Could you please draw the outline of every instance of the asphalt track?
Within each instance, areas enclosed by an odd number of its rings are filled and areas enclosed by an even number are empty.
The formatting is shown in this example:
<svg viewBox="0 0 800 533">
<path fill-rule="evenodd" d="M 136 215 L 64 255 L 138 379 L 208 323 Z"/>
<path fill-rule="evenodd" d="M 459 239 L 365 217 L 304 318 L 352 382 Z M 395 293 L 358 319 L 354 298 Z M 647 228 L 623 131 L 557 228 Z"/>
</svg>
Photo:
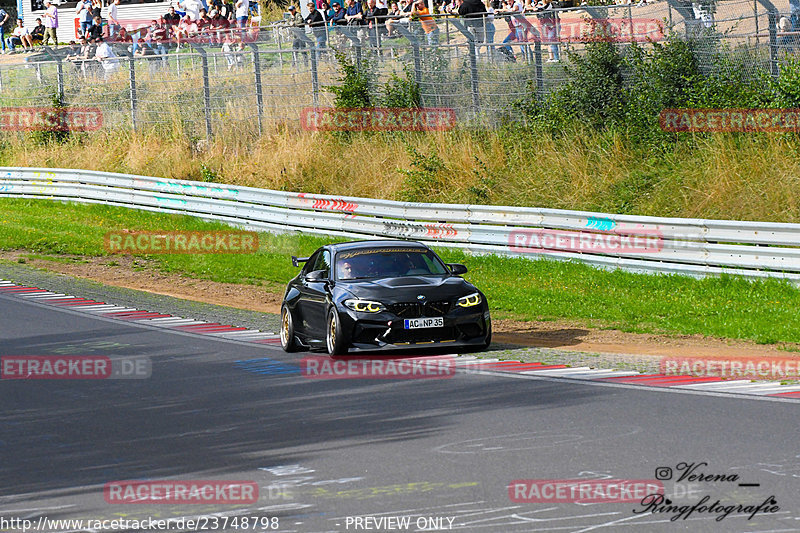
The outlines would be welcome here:
<svg viewBox="0 0 800 533">
<path fill-rule="evenodd" d="M 497 375 L 460 372 L 448 379 L 348 380 L 307 379 L 293 369 L 306 354 L 284 354 L 280 348 L 170 331 L 60 309 L 0 294 L 0 356 L 39 355 L 101 355 L 116 359 L 146 356 L 153 365 L 149 379 L 73 380 L 0 380 L 0 531 L 21 531 L 2 523 L 12 518 L 97 520 L 196 517 L 278 517 L 278 532 L 400 531 L 449 530 L 484 532 L 549 531 L 800 531 L 800 460 L 796 402 L 535 378 L 517 379 Z M 519 503 L 509 498 L 509 483 L 521 479 L 552 480 L 599 479 L 653 480 L 661 466 L 676 470 L 680 463 L 706 463 L 697 472 L 726 475 L 730 481 L 662 482 L 674 505 L 693 505 L 708 495 L 709 503 L 757 505 L 772 495 L 780 509 L 748 519 L 741 514 L 699 513 L 671 522 L 674 513 L 648 514 L 639 502 Z M 135 479 L 194 479 L 253 480 L 259 485 L 259 501 L 250 505 L 107 504 L 102 493 L 105 482 Z M 409 517 L 408 529 L 378 518 Z M 86 528 L 50 526 L 38 531 L 74 531 Z M 206 530 L 241 531 L 229 524 Z M 357 528 L 355 517 L 372 517 Z"/>
</svg>

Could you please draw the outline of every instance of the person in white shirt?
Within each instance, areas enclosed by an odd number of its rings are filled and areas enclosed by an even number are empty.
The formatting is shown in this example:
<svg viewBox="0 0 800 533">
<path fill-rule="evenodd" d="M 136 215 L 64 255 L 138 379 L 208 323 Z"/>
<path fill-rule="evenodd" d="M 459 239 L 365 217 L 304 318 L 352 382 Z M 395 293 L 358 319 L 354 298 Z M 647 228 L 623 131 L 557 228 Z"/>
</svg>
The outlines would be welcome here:
<svg viewBox="0 0 800 533">
<path fill-rule="evenodd" d="M 114 0 L 108 7 L 108 34 L 110 39 L 112 39 L 116 36 L 120 29 L 121 25 L 118 18 L 118 6 L 121 0 Z"/>
<path fill-rule="evenodd" d="M 249 13 L 249 0 L 237 0 L 236 5 L 235 15 L 238 27 L 243 29 L 246 25 Z"/>
<path fill-rule="evenodd" d="M 202 7 L 201 1 L 197 0 L 184 0 L 178 4 L 186 13 L 192 21 L 196 21 L 200 18 L 199 12 Z"/>
<path fill-rule="evenodd" d="M 9 47 L 11 52 L 15 52 L 15 47 L 22 45 L 26 52 L 32 50 L 33 44 L 29 30 L 24 27 L 22 18 L 17 18 L 17 24 L 10 37 L 6 38 L 5 43 Z"/>
<path fill-rule="evenodd" d="M 119 69 L 119 61 L 112 49 L 102 38 L 96 38 L 97 47 L 95 54 L 95 59 L 100 62 L 105 72 L 105 79 L 107 79 L 115 72 Z"/>
</svg>

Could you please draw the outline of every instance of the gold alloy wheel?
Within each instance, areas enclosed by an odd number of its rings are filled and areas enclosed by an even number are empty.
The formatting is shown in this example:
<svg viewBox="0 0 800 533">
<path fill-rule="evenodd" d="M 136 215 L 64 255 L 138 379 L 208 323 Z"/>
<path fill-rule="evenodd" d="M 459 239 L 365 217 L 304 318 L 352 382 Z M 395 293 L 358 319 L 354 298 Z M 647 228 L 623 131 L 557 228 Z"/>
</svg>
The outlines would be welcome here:
<svg viewBox="0 0 800 533">
<path fill-rule="evenodd" d="M 282 314 L 281 327 L 280 332 L 280 336 L 281 342 L 284 347 L 288 346 L 289 342 L 289 318 L 288 309 L 284 308 Z"/>
<path fill-rule="evenodd" d="M 336 345 L 336 334 L 337 322 L 336 313 L 334 312 L 330 314 L 328 337 L 327 338 L 327 345 L 329 353 L 332 354 L 334 353 L 334 349 Z"/>
</svg>

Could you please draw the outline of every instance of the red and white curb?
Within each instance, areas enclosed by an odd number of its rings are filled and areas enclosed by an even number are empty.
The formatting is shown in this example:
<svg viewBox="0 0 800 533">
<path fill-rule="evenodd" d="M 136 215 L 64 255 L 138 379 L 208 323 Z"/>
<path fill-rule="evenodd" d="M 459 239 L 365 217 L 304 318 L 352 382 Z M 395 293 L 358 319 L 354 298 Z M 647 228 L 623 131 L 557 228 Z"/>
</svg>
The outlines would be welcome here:
<svg viewBox="0 0 800 533">
<path fill-rule="evenodd" d="M 12 295 L 33 301 L 84 313 L 94 315 L 168 329 L 246 342 L 262 344 L 280 344 L 279 336 L 274 333 L 193 319 L 167 314 L 136 309 L 49 291 L 35 287 L 19 285 L 9 281 L 0 280 L 0 294 Z"/>
<path fill-rule="evenodd" d="M 794 398 L 800 398 L 800 385 L 782 385 L 773 381 L 727 380 L 715 377 L 702 377 L 687 375 L 644 374 L 634 371 L 627 371 L 608 369 L 592 369 L 588 367 L 569 367 L 565 365 L 545 365 L 541 363 L 525 363 L 517 361 L 501 361 L 497 359 L 482 359 L 472 356 L 459 356 L 456 362 L 456 367 L 466 371 L 475 371 L 491 373 L 509 373 L 536 376 L 564 378 L 605 382 L 713 392 L 723 392 L 740 394 Z"/>
<path fill-rule="evenodd" d="M 704 391 L 793 398 L 800 398 L 800 385 L 781 385 L 774 381 L 725 380 L 715 377 L 680 376 L 660 374 L 642 374 L 638 372 L 607 369 L 592 369 L 588 367 L 570 367 L 566 365 L 546 365 L 542 363 L 483 359 L 473 356 L 458 356 L 455 362 L 457 369 L 468 372 L 473 371 L 498 375 L 509 374 L 559 378 Z M 274 333 L 226 325 L 126 307 L 16 284 L 9 281 L 0 280 L 0 294 L 7 294 L 46 304 L 94 315 L 173 330 L 246 342 L 274 345 L 280 345 L 279 336 Z"/>
</svg>

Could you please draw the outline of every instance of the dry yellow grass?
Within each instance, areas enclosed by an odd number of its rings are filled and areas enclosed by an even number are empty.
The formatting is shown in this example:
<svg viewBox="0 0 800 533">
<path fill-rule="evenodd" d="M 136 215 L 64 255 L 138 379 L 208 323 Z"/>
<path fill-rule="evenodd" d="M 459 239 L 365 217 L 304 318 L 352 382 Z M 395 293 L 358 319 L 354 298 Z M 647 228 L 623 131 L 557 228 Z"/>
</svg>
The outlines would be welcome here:
<svg viewBox="0 0 800 533">
<path fill-rule="evenodd" d="M 390 134 L 356 134 L 346 137 L 301 130 L 296 123 L 267 123 L 263 135 L 256 136 L 253 125 L 239 122 L 221 130 L 214 142 L 199 147 L 180 133 L 178 124 L 173 130 L 156 134 L 103 131 L 60 145 L 37 146 L 21 135 L 7 139 L 0 154 L 4 165 L 80 168 L 195 180 L 203 179 L 203 166 L 216 175 L 218 182 L 312 193 L 402 199 L 411 186 L 399 169 L 414 169 L 407 147 L 411 146 L 421 154 L 437 154 L 444 166 L 431 177 L 422 201 L 531 206 L 669 216 L 800 222 L 800 156 L 793 139 L 776 135 L 720 135 L 697 140 L 693 148 L 683 142 L 676 145 L 675 152 L 656 156 L 638 153 L 621 138 L 579 130 L 562 137 L 532 134 L 511 136 L 506 132 L 456 132 Z"/>
</svg>

